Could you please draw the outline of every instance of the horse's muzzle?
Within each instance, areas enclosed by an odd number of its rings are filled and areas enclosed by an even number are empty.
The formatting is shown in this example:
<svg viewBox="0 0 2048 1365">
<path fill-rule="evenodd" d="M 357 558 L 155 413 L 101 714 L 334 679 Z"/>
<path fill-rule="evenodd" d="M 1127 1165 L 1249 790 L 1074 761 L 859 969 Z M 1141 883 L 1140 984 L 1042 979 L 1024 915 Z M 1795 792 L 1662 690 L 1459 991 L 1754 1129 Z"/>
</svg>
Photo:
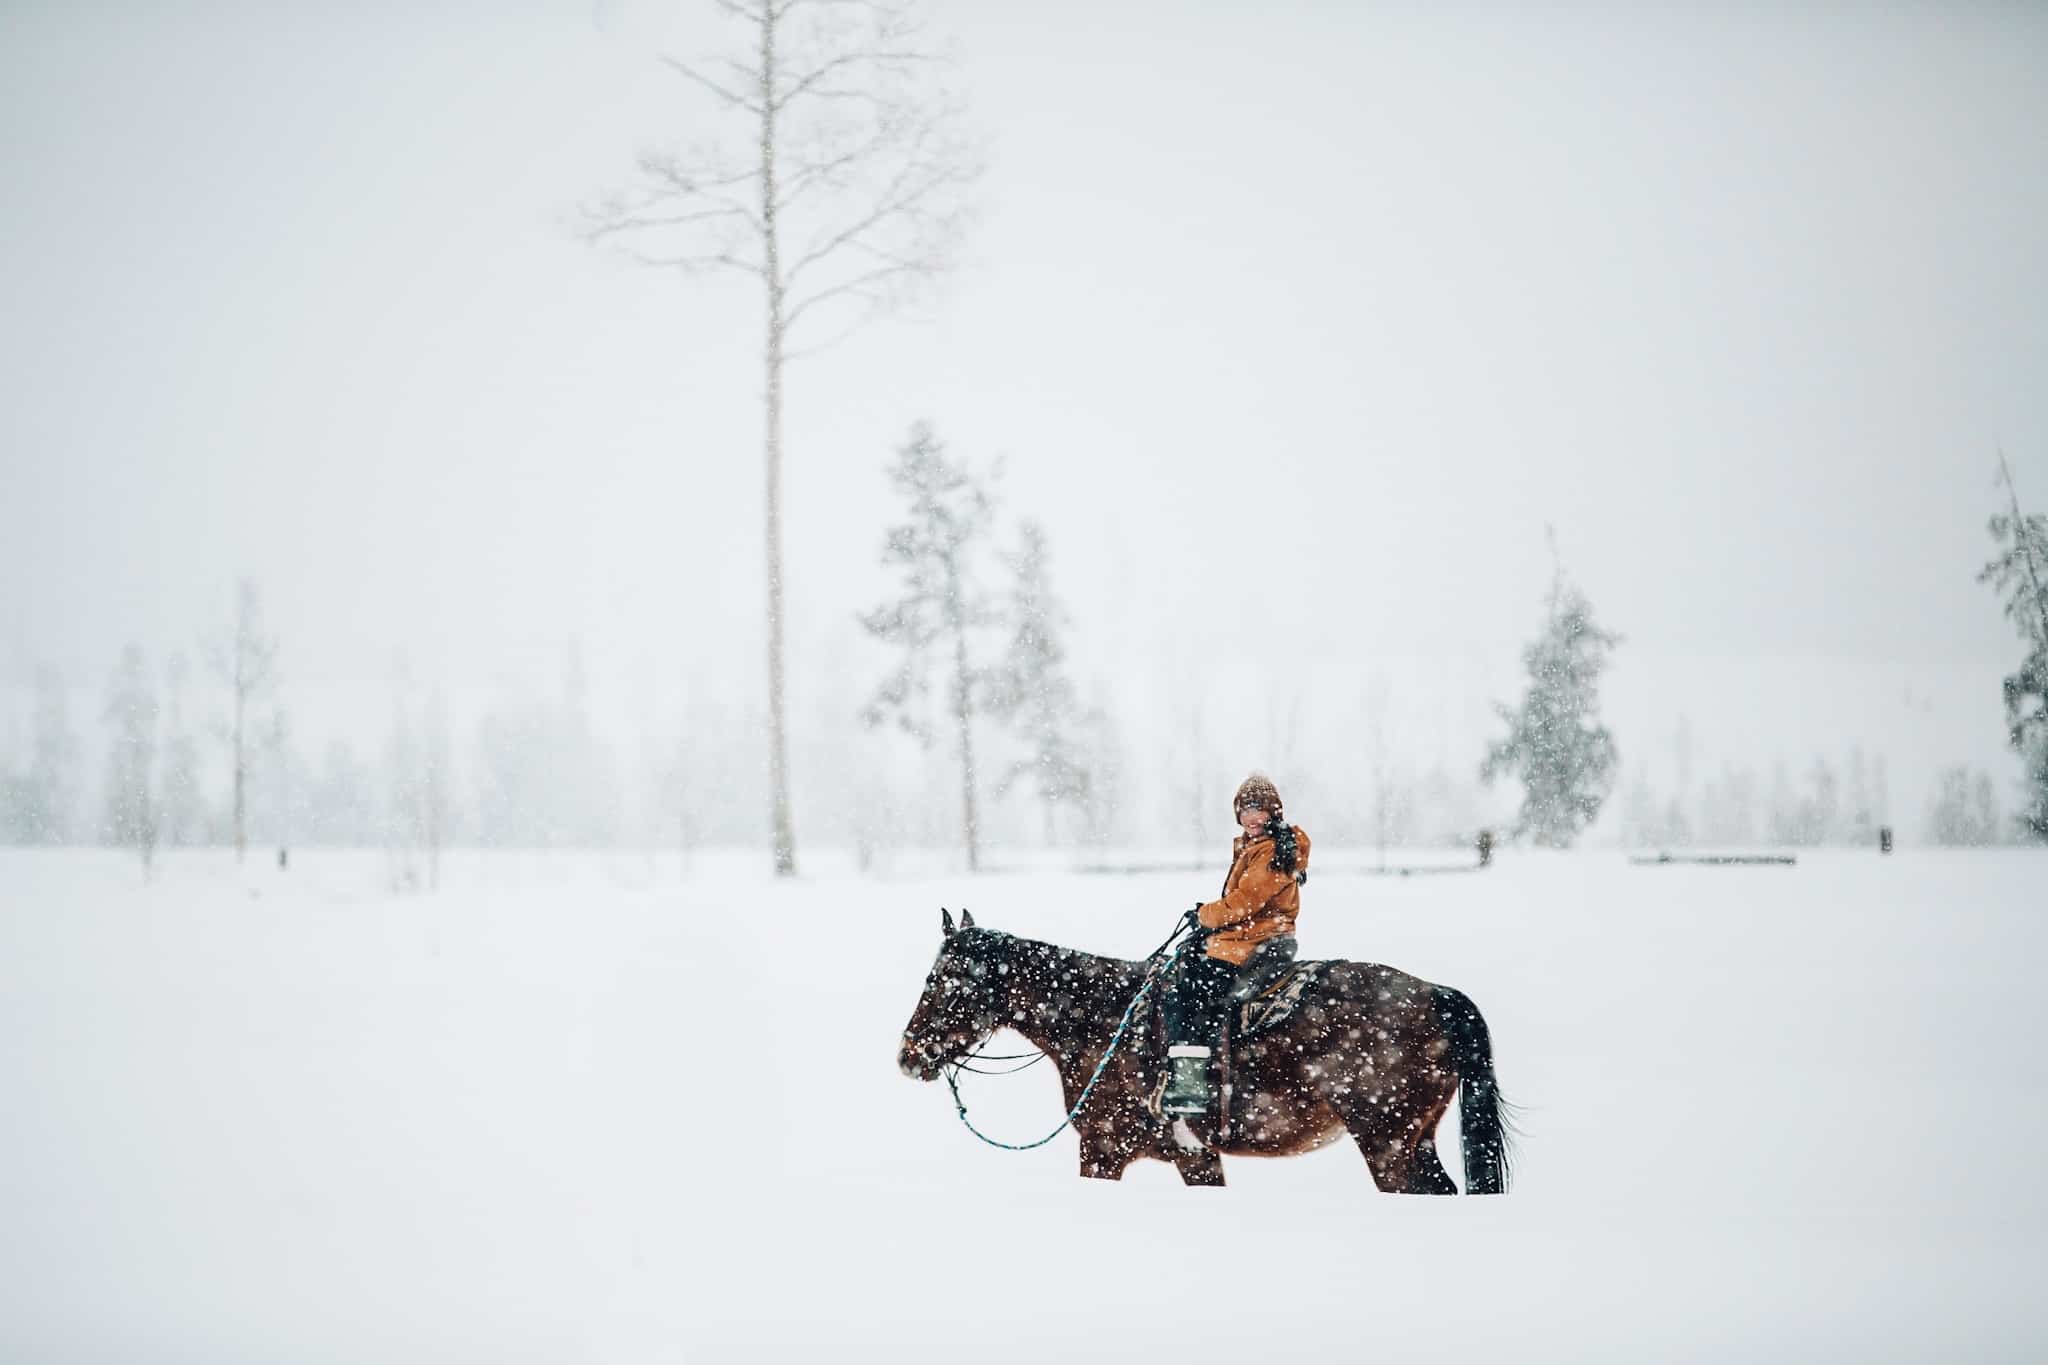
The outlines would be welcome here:
<svg viewBox="0 0 2048 1365">
<path fill-rule="evenodd" d="M 898 1062 L 900 1070 L 909 1078 L 928 1082 L 937 1079 L 943 1067 L 943 1060 L 936 1051 L 927 1044 L 912 1045 L 907 1039 L 899 1052 Z"/>
</svg>

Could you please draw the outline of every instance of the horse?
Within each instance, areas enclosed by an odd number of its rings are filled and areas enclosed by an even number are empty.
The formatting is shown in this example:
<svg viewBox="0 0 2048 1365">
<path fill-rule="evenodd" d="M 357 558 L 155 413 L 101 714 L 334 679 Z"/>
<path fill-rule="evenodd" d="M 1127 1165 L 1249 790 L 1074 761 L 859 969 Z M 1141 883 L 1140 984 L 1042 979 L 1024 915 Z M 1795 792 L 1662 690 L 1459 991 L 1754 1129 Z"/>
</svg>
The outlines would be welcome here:
<svg viewBox="0 0 2048 1365">
<path fill-rule="evenodd" d="M 1054 1061 L 1079 1140 L 1080 1176 L 1117 1181 L 1136 1159 L 1170 1162 L 1188 1186 L 1223 1186 L 1222 1156 L 1292 1156 L 1316 1150 L 1350 1134 L 1381 1192 L 1454 1195 L 1458 1192 L 1437 1154 L 1435 1132 L 1454 1095 L 1459 1096 L 1466 1193 L 1499 1194 L 1508 1186 L 1510 1154 L 1487 1025 L 1466 995 L 1376 963 L 1325 962 L 1289 1018 L 1232 1043 L 1230 1114 L 1168 1123 L 1150 1103 L 1162 1083 L 1162 1049 L 1148 1043 L 1153 1031 L 1134 1020 L 1095 1083 L 1083 1112 L 1074 1112 L 1152 964 L 1093 955 L 977 926 L 965 911 L 958 927 L 942 909 L 942 943 L 897 1053 L 899 1069 L 910 1078 L 930 1082 L 983 1045 L 999 1027 L 1016 1030 Z"/>
</svg>

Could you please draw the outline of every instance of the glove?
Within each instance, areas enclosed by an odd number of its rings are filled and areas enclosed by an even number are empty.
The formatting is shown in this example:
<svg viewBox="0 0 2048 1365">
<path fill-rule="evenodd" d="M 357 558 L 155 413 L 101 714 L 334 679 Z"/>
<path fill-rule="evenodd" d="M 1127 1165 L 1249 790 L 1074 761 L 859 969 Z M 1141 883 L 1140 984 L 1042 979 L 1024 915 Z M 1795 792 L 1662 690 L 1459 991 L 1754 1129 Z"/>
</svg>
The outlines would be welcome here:
<svg viewBox="0 0 2048 1365">
<path fill-rule="evenodd" d="M 1186 927 L 1197 938 L 1208 932 L 1200 922 L 1199 916 L 1200 906 L 1199 904 L 1184 914 L 1183 920 Z"/>
</svg>

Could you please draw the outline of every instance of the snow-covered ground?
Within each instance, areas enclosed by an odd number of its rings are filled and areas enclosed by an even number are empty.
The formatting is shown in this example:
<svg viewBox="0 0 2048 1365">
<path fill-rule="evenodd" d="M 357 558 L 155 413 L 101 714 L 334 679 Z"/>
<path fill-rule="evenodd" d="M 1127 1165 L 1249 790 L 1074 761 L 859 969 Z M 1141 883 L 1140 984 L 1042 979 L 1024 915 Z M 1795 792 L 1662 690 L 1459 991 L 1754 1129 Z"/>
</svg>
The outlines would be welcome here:
<svg viewBox="0 0 2048 1365">
<path fill-rule="evenodd" d="M 0 1360 L 274 1362 L 1275 1360 L 2037 1360 L 2048 1357 L 2048 1181 L 2041 1150 L 2048 1133 L 2048 854 L 1809 853 L 1796 868 L 1639 868 L 1615 853 L 1507 854 L 1484 875 L 1379 879 L 1328 864 L 1306 893 L 1304 952 L 1378 959 L 1468 991 L 1490 1018 L 1503 1088 L 1524 1112 L 1517 1187 L 1501 1200 L 1380 1196 L 1348 1144 L 1287 1162 L 1228 1162 L 1228 1191 L 1184 1190 L 1167 1167 L 1144 1163 L 1119 1186 L 1076 1178 L 1071 1136 L 1022 1156 L 982 1147 L 959 1126 L 941 1088 L 905 1080 L 892 1055 L 938 940 L 937 907 L 970 905 L 981 923 L 1105 952 L 1141 954 L 1216 880 L 1215 871 L 1090 877 L 1052 871 L 866 882 L 828 868 L 787 886 L 760 875 L 760 857 L 700 859 L 688 878 L 637 856 L 456 855 L 439 895 L 390 895 L 378 855 L 302 852 L 287 872 L 210 853 L 171 856 L 154 886 L 112 853 L 5 852 L 0 869 Z M 1057 1122 L 1054 1080 L 1043 1068 L 969 1092 L 983 1128 L 1022 1140 Z"/>
</svg>

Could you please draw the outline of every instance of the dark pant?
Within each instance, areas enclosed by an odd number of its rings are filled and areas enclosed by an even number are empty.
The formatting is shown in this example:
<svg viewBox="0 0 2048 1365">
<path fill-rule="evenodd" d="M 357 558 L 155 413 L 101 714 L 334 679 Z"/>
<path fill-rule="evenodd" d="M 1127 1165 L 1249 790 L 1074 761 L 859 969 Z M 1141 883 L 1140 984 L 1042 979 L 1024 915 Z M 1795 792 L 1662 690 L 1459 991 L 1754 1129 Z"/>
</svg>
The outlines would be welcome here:
<svg viewBox="0 0 2048 1365">
<path fill-rule="evenodd" d="M 1168 1043 L 1213 1046 L 1220 1029 L 1223 1009 L 1237 977 L 1236 965 L 1211 957 L 1195 946 L 1182 954 L 1174 970 L 1170 988 L 1161 1003 L 1162 1021 Z"/>
<path fill-rule="evenodd" d="M 1161 1007 L 1167 1043 L 1214 1046 L 1228 1005 L 1253 1000 L 1296 958 L 1297 942 L 1293 936 L 1279 936 L 1260 943 L 1242 968 L 1192 949 L 1182 955 Z"/>
</svg>

